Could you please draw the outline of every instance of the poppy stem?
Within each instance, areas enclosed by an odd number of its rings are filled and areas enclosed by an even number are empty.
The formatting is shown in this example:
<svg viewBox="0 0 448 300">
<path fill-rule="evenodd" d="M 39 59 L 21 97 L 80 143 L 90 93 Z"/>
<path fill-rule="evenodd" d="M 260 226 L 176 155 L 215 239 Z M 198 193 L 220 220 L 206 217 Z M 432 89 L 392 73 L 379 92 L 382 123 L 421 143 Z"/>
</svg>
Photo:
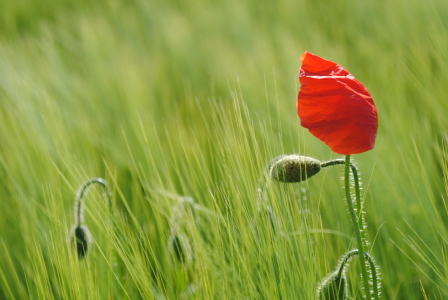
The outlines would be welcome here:
<svg viewBox="0 0 448 300">
<path fill-rule="evenodd" d="M 80 188 L 77 193 L 75 200 L 75 210 L 74 223 L 78 226 L 84 223 L 83 205 L 82 201 L 89 187 L 93 184 L 99 184 L 103 186 L 106 190 L 106 194 L 107 200 L 109 207 L 109 211 L 112 212 L 112 205 L 111 196 L 108 188 L 107 183 L 104 179 L 100 178 L 94 178 L 85 182 Z"/>
<path fill-rule="evenodd" d="M 374 299 L 377 300 L 379 299 L 379 288 L 377 276 L 376 271 L 377 273 L 377 271 L 374 258 L 368 253 L 364 251 L 364 256 L 367 260 L 369 264 L 372 274 L 372 282 L 374 295 Z M 359 256 L 359 249 L 355 249 L 348 252 L 346 252 L 341 260 L 337 273 L 338 277 L 342 277 L 347 263 L 353 256 L 357 255 Z"/>
<path fill-rule="evenodd" d="M 358 170 L 356 166 L 352 163 L 350 161 L 350 167 L 353 175 L 355 192 L 356 204 L 356 211 L 358 215 L 358 222 L 359 228 L 361 231 L 363 235 L 363 239 L 364 251 L 367 251 L 367 238 L 365 233 L 363 229 L 364 222 L 363 219 L 363 214 L 361 198 L 360 193 L 360 185 L 359 181 Z M 323 168 L 335 165 L 345 165 L 345 162 L 346 163 L 344 159 L 335 159 L 325 162 L 321 163 L 321 168 Z"/>
<path fill-rule="evenodd" d="M 373 295 L 375 300 L 379 300 L 379 285 L 377 275 L 377 269 L 375 263 L 375 262 L 372 256 L 366 252 L 364 253 L 368 260 L 370 267 L 372 278 L 373 291 Z"/>
<path fill-rule="evenodd" d="M 84 212 L 83 201 L 86 194 L 91 185 L 97 184 L 101 185 L 105 189 L 106 199 L 109 209 L 109 217 L 112 223 L 113 229 L 115 232 L 115 222 L 113 218 L 113 209 L 112 198 L 110 190 L 108 184 L 105 179 L 101 178 L 92 178 L 82 184 L 77 193 L 75 199 L 75 205 L 74 222 L 76 226 L 79 226 L 85 222 L 84 217 Z M 123 289 L 123 284 L 122 286 L 121 280 L 123 273 L 121 266 L 119 265 L 118 258 L 119 256 L 117 251 L 113 251 L 112 256 L 112 267 L 117 270 L 115 272 L 118 274 L 116 275 L 119 286 L 118 289 Z"/>
<path fill-rule="evenodd" d="M 368 280 L 369 278 L 367 272 L 365 258 L 363 241 L 362 240 L 361 230 L 359 226 L 358 219 L 351 197 L 350 188 L 350 155 L 346 155 L 345 160 L 345 186 L 347 202 L 349 210 L 355 231 L 356 240 L 358 245 L 358 249 L 362 276 L 364 286 L 366 295 L 370 295 L 370 285 Z"/>
<path fill-rule="evenodd" d="M 359 252 L 358 249 L 355 249 L 348 252 L 346 252 L 341 260 L 337 273 L 337 276 L 342 277 L 347 263 L 354 255 L 358 255 Z"/>
</svg>

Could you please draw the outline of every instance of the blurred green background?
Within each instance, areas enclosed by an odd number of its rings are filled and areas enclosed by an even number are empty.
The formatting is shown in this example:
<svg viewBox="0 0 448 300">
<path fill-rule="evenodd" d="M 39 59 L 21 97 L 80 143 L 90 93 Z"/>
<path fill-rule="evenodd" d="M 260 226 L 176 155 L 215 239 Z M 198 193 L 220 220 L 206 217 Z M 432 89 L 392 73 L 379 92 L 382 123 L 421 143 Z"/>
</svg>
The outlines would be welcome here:
<svg viewBox="0 0 448 300">
<path fill-rule="evenodd" d="M 263 221 L 257 237 L 250 226 L 257 213 L 256 190 L 263 168 L 271 158 L 284 153 L 298 153 L 324 160 L 339 157 L 300 126 L 295 107 L 301 54 L 306 50 L 342 65 L 368 88 L 376 102 L 380 122 L 376 149 L 354 157 L 363 175 L 367 229 L 373 254 L 381 268 L 383 299 L 448 299 L 447 220 L 447 198 L 448 60 L 448 2 L 439 0 L 357 1 L 351 0 L 329 1 L 174 1 L 104 0 L 100 1 L 0 0 L 0 193 L 3 205 L 1 217 L 0 299 L 313 299 L 318 282 L 335 267 L 341 254 L 355 246 L 342 233 L 352 235 L 344 200 L 342 168 L 331 169 L 298 187 L 269 184 L 269 198 L 286 232 L 303 232 L 284 239 L 271 235 Z M 85 180 L 99 176 L 111 182 L 117 211 L 117 232 L 104 231 L 102 223 L 107 217 L 100 193 L 92 194 L 86 218 L 98 221 L 90 226 L 97 242 L 90 258 L 78 264 L 66 240 L 71 226 L 74 193 Z M 197 248 L 193 269 L 172 268 L 165 252 L 173 197 L 169 193 L 192 196 L 200 206 L 212 210 L 217 219 L 205 218 L 207 233 L 195 234 L 200 231 L 191 219 L 186 226 Z M 115 286 L 111 263 L 99 250 L 109 246 L 118 251 L 122 269 L 121 288 Z M 359 279 L 354 268 L 350 278 L 352 297 L 360 298 Z M 196 291 L 185 296 L 184 286 L 194 281 Z M 342 234 L 325 234 L 328 229 Z"/>
</svg>

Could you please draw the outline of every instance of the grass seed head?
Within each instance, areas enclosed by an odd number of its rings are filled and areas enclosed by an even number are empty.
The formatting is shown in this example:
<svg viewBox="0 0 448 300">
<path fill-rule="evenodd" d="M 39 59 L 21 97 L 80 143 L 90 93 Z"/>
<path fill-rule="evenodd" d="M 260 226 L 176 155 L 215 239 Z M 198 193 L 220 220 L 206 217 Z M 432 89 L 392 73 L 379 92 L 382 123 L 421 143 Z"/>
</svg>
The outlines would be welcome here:
<svg viewBox="0 0 448 300">
<path fill-rule="evenodd" d="M 90 232 L 87 226 L 83 225 L 76 225 L 72 230 L 70 234 L 70 240 L 71 244 L 75 247 L 78 255 L 78 258 L 81 259 L 85 257 L 87 253 L 91 246 L 92 240 Z"/>
<path fill-rule="evenodd" d="M 321 169 L 321 162 L 313 158 L 308 157 L 304 156 L 294 155 L 289 155 L 279 159 L 274 163 L 272 165 L 270 169 L 270 177 L 278 181 L 288 183 L 294 183 L 303 181 L 308 179 L 318 173 Z"/>
</svg>

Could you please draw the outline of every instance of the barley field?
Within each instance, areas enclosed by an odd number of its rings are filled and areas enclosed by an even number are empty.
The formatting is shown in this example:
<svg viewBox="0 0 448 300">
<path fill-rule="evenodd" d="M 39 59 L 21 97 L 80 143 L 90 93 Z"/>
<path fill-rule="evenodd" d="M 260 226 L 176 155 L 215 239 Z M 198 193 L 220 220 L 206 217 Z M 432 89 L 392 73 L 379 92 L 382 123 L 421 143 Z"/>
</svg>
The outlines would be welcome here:
<svg viewBox="0 0 448 300">
<path fill-rule="evenodd" d="M 370 90 L 378 110 L 379 126 L 375 149 L 353 156 L 361 175 L 369 251 L 378 265 L 381 281 L 381 299 L 448 299 L 448 15 L 448 2 L 439 0 L 293 1 L 125 0 L 0 0 L 0 191 L 2 207 L 0 211 L 0 299 L 317 299 L 316 291 L 323 278 L 335 269 L 343 254 L 357 247 L 346 204 L 342 165 L 329 168 L 303 183 L 287 184 L 277 183 L 265 175 L 270 159 L 283 154 L 301 154 L 325 161 L 341 157 L 302 127 L 296 109 L 300 56 L 306 50 L 342 65 Z M 83 198 L 85 224 L 93 240 L 84 258 L 79 259 L 70 237 L 77 209 L 75 198 L 81 185 L 91 178 L 104 178 L 108 186 L 92 185 Z M 358 260 L 354 257 L 346 274 L 351 299 L 362 299 L 363 288 Z"/>
</svg>

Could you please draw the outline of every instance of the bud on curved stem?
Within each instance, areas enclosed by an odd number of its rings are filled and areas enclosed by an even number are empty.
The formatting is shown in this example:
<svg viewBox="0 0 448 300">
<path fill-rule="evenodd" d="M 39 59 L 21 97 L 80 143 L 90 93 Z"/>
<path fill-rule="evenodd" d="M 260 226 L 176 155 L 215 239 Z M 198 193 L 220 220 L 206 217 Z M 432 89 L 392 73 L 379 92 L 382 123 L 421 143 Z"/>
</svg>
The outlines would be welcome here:
<svg viewBox="0 0 448 300">
<path fill-rule="evenodd" d="M 318 299 L 321 300 L 339 300 L 348 299 L 348 286 L 346 278 L 346 273 L 348 266 L 348 264 L 355 255 L 358 256 L 360 251 L 358 249 L 354 249 L 345 253 L 341 259 L 339 264 L 335 271 L 329 274 L 322 282 L 318 290 Z M 376 273 L 376 266 L 373 257 L 368 253 L 364 251 L 364 257 L 368 262 L 370 266 L 372 273 L 372 280 L 375 298 L 379 297 L 378 289 L 379 289 Z"/>
<path fill-rule="evenodd" d="M 321 162 L 313 158 L 304 156 L 294 155 L 287 155 L 289 156 L 282 157 L 271 165 L 269 172 L 270 173 L 270 177 L 278 181 L 288 183 L 294 183 L 304 181 L 317 174 L 321 169 Z"/>
<path fill-rule="evenodd" d="M 85 257 L 87 253 L 91 246 L 91 242 L 92 240 L 90 232 L 88 228 L 84 223 L 85 223 L 83 211 L 84 211 L 83 202 L 84 197 L 87 193 L 89 187 L 93 184 L 99 184 L 103 186 L 106 190 L 106 199 L 108 203 L 110 212 L 112 211 L 112 205 L 111 196 L 107 184 L 105 180 L 101 178 L 94 178 L 87 181 L 80 187 L 78 191 L 75 199 L 74 212 L 74 226 L 71 231 L 70 235 L 70 239 L 71 243 L 75 246 L 77 250 L 78 258 L 81 259 Z"/>
<path fill-rule="evenodd" d="M 339 275 L 336 271 L 327 276 L 324 280 L 319 288 L 318 293 L 318 300 L 348 300 L 348 291 L 347 280 L 345 274 Z"/>
<path fill-rule="evenodd" d="M 371 268 L 373 284 L 373 299 L 379 300 L 379 289 L 375 267 L 372 259 L 367 253 L 367 239 L 363 229 L 364 223 L 363 214 L 363 210 L 360 192 L 360 187 L 358 170 L 354 164 L 350 162 L 350 155 L 347 155 L 345 159 L 336 159 L 326 162 L 322 162 L 310 157 L 296 155 L 278 156 L 270 166 L 269 173 L 271 178 L 281 182 L 290 183 L 296 183 L 306 180 L 315 175 L 323 168 L 335 165 L 345 165 L 345 187 L 348 207 L 355 231 L 356 240 L 359 250 L 360 256 L 359 256 L 363 281 L 366 291 L 366 296 L 370 297 L 370 287 L 367 274 L 365 259 L 367 259 Z M 350 169 L 353 176 L 355 193 L 356 209 L 353 204 L 350 189 Z M 333 280 L 331 284 L 335 284 L 336 280 L 340 285 L 344 281 L 341 272 L 335 273 L 330 281 Z M 333 298 L 336 299 L 346 299 L 344 298 Z"/>
<path fill-rule="evenodd" d="M 336 159 L 324 162 L 320 162 L 319 160 L 309 157 L 297 155 L 293 154 L 294 155 L 280 155 L 273 159 L 269 164 L 269 174 L 271 178 L 281 182 L 290 183 L 297 183 L 306 180 L 320 172 L 321 169 L 336 165 L 345 165 L 346 161 L 343 159 Z M 357 218 L 359 229 L 363 234 L 364 244 L 364 251 L 367 251 L 367 238 L 363 229 L 364 224 L 362 203 L 360 193 L 360 187 L 358 171 L 355 165 L 350 162 L 350 166 L 353 176 L 355 192 Z"/>
<path fill-rule="evenodd" d="M 348 285 L 346 277 L 346 273 L 348 266 L 349 261 L 351 260 L 354 255 L 358 255 L 358 250 L 356 249 L 345 253 L 341 259 L 339 264 L 335 271 L 329 274 L 322 282 L 318 289 L 318 300 L 344 300 L 348 299 Z"/>
<path fill-rule="evenodd" d="M 92 243 L 92 239 L 91 234 L 87 226 L 83 225 L 78 225 L 72 228 L 70 235 L 70 240 L 71 244 L 75 246 L 79 260 L 85 257 L 87 253 L 88 249 L 90 249 Z"/>
</svg>

